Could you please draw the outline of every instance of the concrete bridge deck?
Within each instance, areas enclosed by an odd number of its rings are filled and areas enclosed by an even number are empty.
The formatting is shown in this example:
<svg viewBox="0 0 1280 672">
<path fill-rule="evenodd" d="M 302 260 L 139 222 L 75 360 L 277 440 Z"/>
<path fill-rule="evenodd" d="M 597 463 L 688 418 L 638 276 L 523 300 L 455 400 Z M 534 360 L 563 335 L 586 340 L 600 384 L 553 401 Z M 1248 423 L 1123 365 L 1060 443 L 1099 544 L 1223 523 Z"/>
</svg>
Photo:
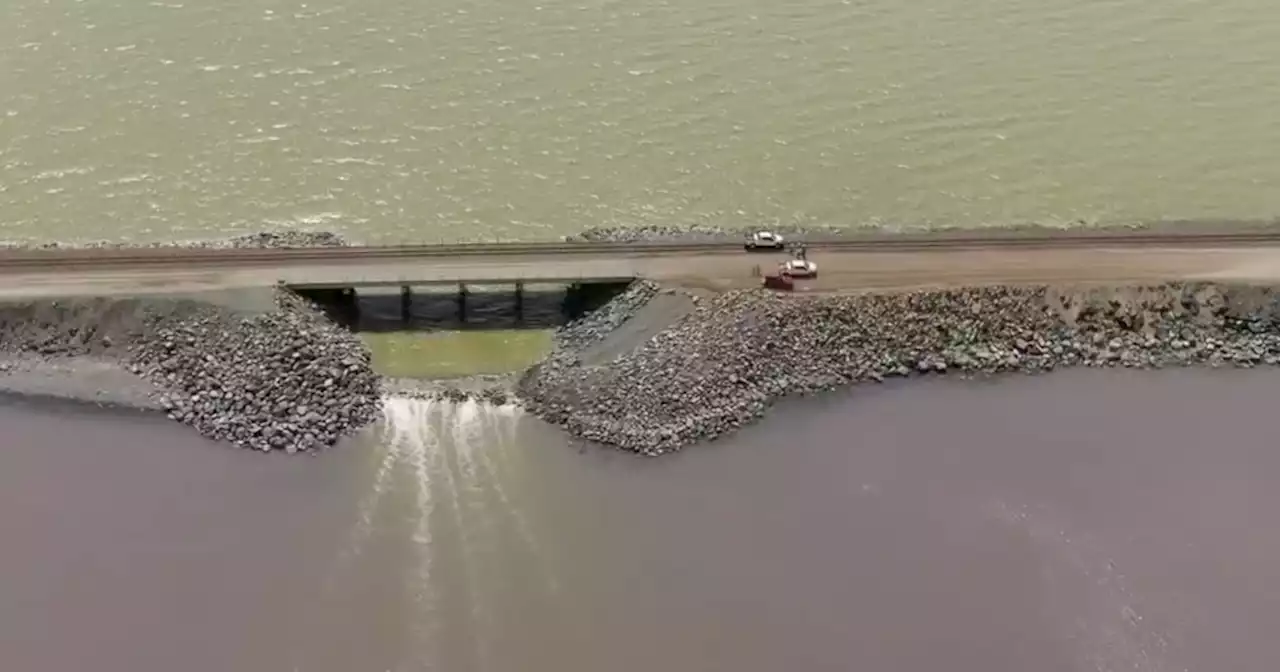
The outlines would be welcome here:
<svg viewBox="0 0 1280 672">
<path fill-rule="evenodd" d="M 610 244 L 530 248 L 523 251 L 459 251 L 455 248 L 326 248 L 311 250 L 149 250 L 0 252 L 0 296 L 14 298 L 127 294 L 184 293 L 271 286 L 279 282 L 305 288 L 322 288 L 449 284 L 485 284 L 614 282 L 635 277 L 715 289 L 758 286 L 757 271 L 771 268 L 788 256 L 784 253 L 746 254 L 739 244 L 639 245 Z M 971 284 L 1109 282 L 1209 279 L 1280 282 L 1280 236 L 1266 238 L 1170 236 L 1047 239 L 1022 243 L 968 241 L 903 244 L 817 243 L 809 245 L 809 258 L 819 264 L 820 278 L 805 285 L 814 292 Z"/>
</svg>

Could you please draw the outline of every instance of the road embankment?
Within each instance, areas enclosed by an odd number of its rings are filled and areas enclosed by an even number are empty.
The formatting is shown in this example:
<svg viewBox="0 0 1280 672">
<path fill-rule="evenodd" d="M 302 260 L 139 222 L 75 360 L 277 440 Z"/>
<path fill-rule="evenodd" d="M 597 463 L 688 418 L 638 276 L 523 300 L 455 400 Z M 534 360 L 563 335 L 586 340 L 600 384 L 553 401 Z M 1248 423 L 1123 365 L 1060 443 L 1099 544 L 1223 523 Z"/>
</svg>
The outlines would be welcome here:
<svg viewBox="0 0 1280 672">
<path fill-rule="evenodd" d="M 1270 365 L 1280 362 L 1280 328 L 1275 290 L 1268 286 L 1190 282 L 1077 286 L 1063 279 L 1096 281 L 1098 268 L 1129 277 L 1204 277 L 1211 272 L 1236 272 L 1236 259 L 1188 267 L 1189 252 L 1163 266 L 1150 260 L 1143 276 L 1115 251 L 1059 276 L 1011 251 L 1000 255 L 963 253 L 935 256 L 918 270 L 897 256 L 887 268 L 864 260 L 851 282 L 861 293 L 777 295 L 757 289 L 693 293 L 641 281 L 601 309 L 557 331 L 553 352 L 515 381 L 487 380 L 424 385 L 382 380 L 373 370 L 366 346 L 289 292 L 271 289 L 248 305 L 166 296 L 147 298 L 89 298 L 0 305 L 0 356 L 11 358 L 8 372 L 0 361 L 0 391 L 160 410 L 207 436 L 260 450 L 306 451 L 330 445 L 376 419 L 384 394 L 404 394 L 448 401 L 476 400 L 496 404 L 518 403 L 577 436 L 653 456 L 734 431 L 762 416 L 774 401 L 786 395 L 807 394 L 896 377 L 1044 372 L 1065 366 L 1101 366 Z M 267 235 L 221 246 L 270 253 L 342 247 L 337 237 L 310 233 L 319 239 Z M 916 274 L 952 288 L 917 289 Z M 1025 283 L 1033 274 L 1055 278 L 1051 286 Z M 867 291 L 879 282 L 893 284 L 894 290 Z"/>
<path fill-rule="evenodd" d="M 657 286 L 642 282 L 597 313 L 560 331 L 555 351 L 522 379 L 518 388 L 528 410 L 579 437 L 648 455 L 662 454 L 734 431 L 762 417 L 776 400 L 788 395 L 810 394 L 897 377 L 1042 373 L 1069 366 L 1151 368 L 1198 365 L 1247 367 L 1280 363 L 1280 288 L 1245 284 L 1175 283 L 1111 286 L 1002 286 L 825 296 L 780 295 L 761 290 L 735 291 L 701 300 L 691 312 L 631 349 L 603 362 L 585 361 L 582 354 L 598 348 L 615 334 L 625 334 L 627 321 L 660 295 Z"/>
<path fill-rule="evenodd" d="M 252 292 L 227 291 L 195 296 L 173 295 L 68 298 L 0 303 L 0 396 L 13 400 L 83 404 L 160 412 L 209 438 L 263 451 L 307 452 L 331 445 L 378 419 L 381 400 L 380 378 L 372 370 L 369 351 L 357 337 L 331 323 L 315 308 L 287 290 L 266 289 Z M 347 240 L 332 232 L 274 231 L 218 240 L 140 246 L 110 242 L 71 246 L 43 245 L 34 251 L 49 254 L 64 250 L 82 253 L 148 250 L 176 258 L 202 250 L 253 250 L 322 249 L 348 246 Z M 33 247 L 9 247 L 19 257 Z"/>
</svg>

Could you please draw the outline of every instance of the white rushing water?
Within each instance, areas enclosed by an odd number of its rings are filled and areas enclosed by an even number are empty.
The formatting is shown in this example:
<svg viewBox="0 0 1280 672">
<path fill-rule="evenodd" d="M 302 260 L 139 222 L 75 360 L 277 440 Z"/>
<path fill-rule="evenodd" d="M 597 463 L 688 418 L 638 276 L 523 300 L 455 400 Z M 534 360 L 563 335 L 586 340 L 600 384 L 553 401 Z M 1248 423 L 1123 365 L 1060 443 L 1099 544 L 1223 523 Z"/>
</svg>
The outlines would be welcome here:
<svg viewBox="0 0 1280 672">
<path fill-rule="evenodd" d="M 517 425 L 523 413 L 516 404 L 493 405 L 472 400 L 461 402 L 426 400 L 394 395 L 385 398 L 380 441 L 371 451 L 372 464 L 347 542 L 328 577 L 329 584 L 360 570 L 367 551 L 377 545 L 375 537 L 388 528 L 412 530 L 399 580 L 420 623 L 437 623 L 431 615 L 461 601 L 467 637 L 481 638 L 497 615 L 487 611 L 495 602 L 491 593 L 502 588 L 489 585 L 482 575 L 496 545 L 532 559 L 541 593 L 558 594 L 560 585 L 533 532 L 519 498 L 508 484 L 515 474 L 507 458 L 516 446 Z M 432 628 L 420 628 L 412 635 L 412 648 L 428 659 L 443 634 Z M 484 666 L 485 649 L 477 638 L 465 647 L 478 665 Z"/>
</svg>

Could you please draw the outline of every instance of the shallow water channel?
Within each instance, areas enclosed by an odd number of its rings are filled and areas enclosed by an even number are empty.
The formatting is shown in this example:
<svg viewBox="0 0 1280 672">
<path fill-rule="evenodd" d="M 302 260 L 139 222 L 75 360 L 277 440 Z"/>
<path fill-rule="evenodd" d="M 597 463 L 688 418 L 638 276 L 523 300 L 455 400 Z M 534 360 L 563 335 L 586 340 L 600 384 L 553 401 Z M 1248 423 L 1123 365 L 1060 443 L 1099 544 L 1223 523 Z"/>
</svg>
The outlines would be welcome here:
<svg viewBox="0 0 1280 672">
<path fill-rule="evenodd" d="M 152 418 L 21 405 L 0 408 L 4 439 L 0 455 L 0 665 L 9 670 L 185 671 L 278 670 L 616 671 L 776 670 L 1274 670 L 1280 660 L 1280 604 L 1266 587 L 1280 581 L 1280 541 L 1270 520 L 1280 504 L 1280 461 L 1270 419 L 1280 380 L 1276 371 L 1174 371 L 1154 373 L 1071 371 L 1035 378 L 917 381 L 787 404 L 757 428 L 658 460 L 569 444 L 561 434 L 509 408 L 391 400 L 385 422 L 364 442 L 311 458 L 253 454 L 207 443 L 180 427 Z"/>
</svg>

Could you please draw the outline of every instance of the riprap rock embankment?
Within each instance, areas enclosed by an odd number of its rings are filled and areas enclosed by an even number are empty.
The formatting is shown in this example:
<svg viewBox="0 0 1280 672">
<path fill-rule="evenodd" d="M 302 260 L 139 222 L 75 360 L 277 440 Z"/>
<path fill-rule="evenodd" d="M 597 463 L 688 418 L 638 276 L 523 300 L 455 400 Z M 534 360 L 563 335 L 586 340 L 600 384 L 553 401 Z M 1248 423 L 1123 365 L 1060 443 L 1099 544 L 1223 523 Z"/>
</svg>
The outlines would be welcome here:
<svg viewBox="0 0 1280 672">
<path fill-rule="evenodd" d="M 207 437 L 259 450 L 307 451 L 325 447 L 367 425 L 379 415 L 380 379 L 371 369 L 369 352 L 355 335 L 336 326 L 295 295 L 277 290 L 274 309 L 247 311 L 197 300 L 164 298 L 128 299 L 101 298 L 0 305 L 0 350 L 61 364 L 113 362 L 150 384 L 152 401 L 174 419 L 189 425 Z M 88 377 L 65 379 L 57 396 L 95 400 L 103 396 Z"/>
<path fill-rule="evenodd" d="M 258 450 L 310 451 L 331 445 L 380 417 L 381 379 L 372 369 L 370 352 L 357 336 L 335 325 L 307 302 L 284 289 L 259 291 L 266 299 L 239 303 L 232 297 L 88 298 L 1 304 L 0 313 L 0 388 L 11 392 L 162 409 L 171 418 L 189 425 L 205 436 Z M 255 247 L 334 246 L 346 243 L 334 233 L 293 231 L 264 233 L 201 245 L 212 247 Z"/>
<path fill-rule="evenodd" d="M 640 283 L 602 311 L 560 331 L 556 351 L 526 375 L 518 387 L 529 410 L 580 437 L 647 454 L 659 454 L 730 432 L 759 418 L 774 401 L 787 394 L 806 394 L 885 379 L 953 372 L 965 374 L 1038 373 L 1065 366 L 1118 366 L 1146 368 L 1200 364 L 1246 366 L 1280 363 L 1280 295 L 1270 288 L 1197 283 L 1103 288 L 997 287 L 825 296 L 779 295 L 760 290 L 734 292 L 701 301 L 692 312 L 635 348 L 600 364 L 581 360 L 590 345 L 608 338 L 659 291 L 652 284 Z"/>
</svg>

